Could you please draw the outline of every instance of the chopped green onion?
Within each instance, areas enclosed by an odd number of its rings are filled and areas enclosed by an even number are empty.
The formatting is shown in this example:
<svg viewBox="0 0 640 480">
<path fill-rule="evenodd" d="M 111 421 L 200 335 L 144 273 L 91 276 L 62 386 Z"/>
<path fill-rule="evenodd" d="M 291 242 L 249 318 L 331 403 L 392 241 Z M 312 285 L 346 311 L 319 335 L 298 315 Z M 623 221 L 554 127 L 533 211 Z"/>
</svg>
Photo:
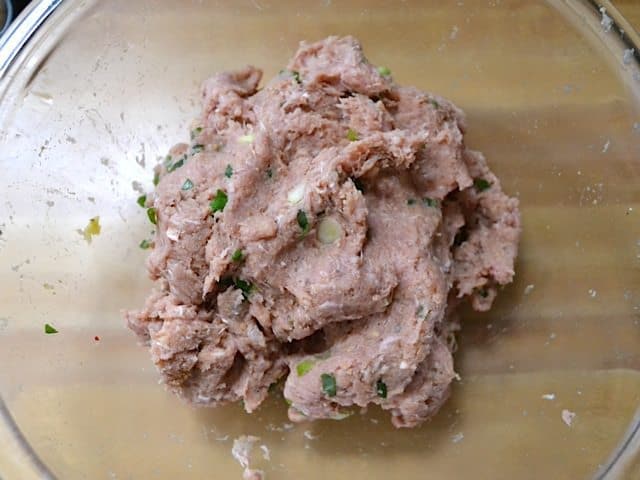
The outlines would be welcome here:
<svg viewBox="0 0 640 480">
<path fill-rule="evenodd" d="M 354 130 L 350 128 L 347 133 L 346 137 L 348 140 L 353 142 L 358 140 L 359 138 L 358 133 Z"/>
<path fill-rule="evenodd" d="M 305 375 L 311 371 L 315 364 L 315 362 L 311 360 L 305 360 L 297 364 L 296 369 L 296 370 L 298 377 L 301 377 Z"/>
<path fill-rule="evenodd" d="M 308 232 L 310 228 L 306 213 L 302 210 L 298 210 L 296 217 L 298 225 L 302 230 L 304 236 Z"/>
<path fill-rule="evenodd" d="M 160 180 L 160 176 L 158 172 L 155 172 L 154 174 L 153 181 L 153 185 L 156 186 L 158 185 Z"/>
<path fill-rule="evenodd" d="M 239 136 L 237 141 L 240 143 L 251 143 L 254 141 L 254 137 L 253 134 L 249 134 L 245 135 Z"/>
<path fill-rule="evenodd" d="M 381 379 L 377 381 L 376 386 L 376 392 L 378 396 L 384 399 L 388 398 L 387 397 L 387 386 Z"/>
<path fill-rule="evenodd" d="M 235 250 L 231 257 L 232 261 L 237 263 L 242 261 L 244 257 L 242 250 L 238 249 L 236 250 Z"/>
<path fill-rule="evenodd" d="M 150 242 L 146 239 L 144 239 L 140 242 L 139 247 L 144 250 L 151 248 L 151 242 Z"/>
<path fill-rule="evenodd" d="M 150 222 L 155 225 L 157 224 L 157 213 L 155 208 L 152 207 L 147 209 L 147 215 L 149 219 Z"/>
<path fill-rule="evenodd" d="M 484 179 L 480 178 L 474 180 L 474 185 L 477 191 L 481 192 L 485 191 L 490 188 L 492 184 L 488 181 Z"/>
<path fill-rule="evenodd" d="M 434 108 L 438 109 L 440 108 L 440 104 L 435 100 L 434 99 L 430 99 L 429 102 Z"/>
<path fill-rule="evenodd" d="M 335 397 L 337 392 L 337 387 L 336 380 L 334 376 L 330 374 L 322 373 L 321 378 L 322 389 L 323 393 L 329 397 Z"/>
<path fill-rule="evenodd" d="M 228 197 L 226 193 L 222 190 L 218 189 L 214 198 L 210 203 L 210 209 L 213 214 L 219 211 L 223 211 L 228 201 Z"/>
<path fill-rule="evenodd" d="M 45 334 L 54 334 L 58 333 L 58 330 L 48 323 L 47 322 L 44 326 L 44 330 Z"/>
<path fill-rule="evenodd" d="M 203 130 L 203 128 L 202 127 L 198 127 L 191 131 L 191 138 L 192 140 L 196 138 Z"/>
<path fill-rule="evenodd" d="M 145 208 L 146 201 L 147 197 L 146 194 L 142 194 L 144 195 L 139 196 L 137 200 L 138 205 L 143 208 Z"/>
<path fill-rule="evenodd" d="M 181 188 L 183 191 L 187 191 L 192 189 L 194 185 L 192 181 L 191 180 L 187 178 L 183 184 Z"/>
<path fill-rule="evenodd" d="M 167 166 L 166 168 L 168 173 L 170 173 L 183 166 L 186 158 L 184 155 L 181 159 L 174 163 Z"/>
<path fill-rule="evenodd" d="M 171 164 L 172 160 L 172 155 L 167 155 L 165 158 L 163 164 L 164 162 L 165 167 L 167 167 Z"/>
<path fill-rule="evenodd" d="M 424 199 L 423 197 L 423 202 L 426 206 L 434 208 L 438 208 L 439 204 L 438 200 L 427 197 L 425 197 Z"/>
<path fill-rule="evenodd" d="M 91 243 L 92 237 L 100 234 L 101 232 L 100 217 L 98 216 L 90 219 L 87 225 L 81 232 L 83 235 L 85 240 L 89 243 Z"/>
<path fill-rule="evenodd" d="M 235 279 L 234 283 L 236 287 L 237 288 L 242 291 L 243 297 L 247 300 L 254 287 L 253 286 L 250 282 L 240 279 Z"/>
<path fill-rule="evenodd" d="M 227 164 L 224 174 L 226 178 L 231 178 L 233 174 L 233 167 L 229 164 Z"/>
<path fill-rule="evenodd" d="M 198 153 L 204 151 L 205 147 L 203 144 L 196 144 L 192 146 L 192 153 Z"/>
<path fill-rule="evenodd" d="M 284 69 L 279 72 L 281 74 L 285 74 L 285 73 L 289 75 L 299 84 L 303 83 L 300 75 L 298 71 L 292 71 Z"/>
<path fill-rule="evenodd" d="M 407 201 L 407 205 L 411 205 L 410 206 L 415 204 L 416 203 L 415 199 L 411 198 L 410 197 Z"/>
<path fill-rule="evenodd" d="M 319 223 L 317 231 L 317 236 L 320 242 L 324 244 L 330 244 L 342 237 L 343 231 L 342 227 L 338 221 L 333 218 L 329 217 L 324 217 Z"/>
<path fill-rule="evenodd" d="M 388 67 L 382 66 L 381 66 L 377 68 L 379 74 L 383 76 L 389 76 L 391 75 L 391 71 Z"/>
</svg>

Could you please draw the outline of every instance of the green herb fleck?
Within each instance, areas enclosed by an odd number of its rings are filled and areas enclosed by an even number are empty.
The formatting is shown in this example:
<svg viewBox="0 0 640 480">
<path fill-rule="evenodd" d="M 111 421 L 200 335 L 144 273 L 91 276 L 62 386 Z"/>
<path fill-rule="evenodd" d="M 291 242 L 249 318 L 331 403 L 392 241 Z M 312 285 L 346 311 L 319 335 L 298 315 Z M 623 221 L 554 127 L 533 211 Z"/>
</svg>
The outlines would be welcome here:
<svg viewBox="0 0 640 480">
<path fill-rule="evenodd" d="M 233 167 L 229 164 L 227 164 L 224 174 L 226 178 L 231 178 L 233 174 Z"/>
<path fill-rule="evenodd" d="M 303 235 L 306 235 L 309 231 L 310 228 L 307 216 L 304 210 L 298 210 L 296 217 L 298 225 L 299 225 L 302 230 Z"/>
<path fill-rule="evenodd" d="M 410 206 L 415 204 L 416 203 L 415 199 L 411 198 L 410 197 L 407 201 L 407 205 L 411 205 Z"/>
<path fill-rule="evenodd" d="M 247 299 L 253 290 L 254 289 L 253 285 L 249 282 L 241 279 L 235 279 L 234 283 L 236 287 L 237 288 L 241 290 L 244 298 Z"/>
<path fill-rule="evenodd" d="M 489 292 L 484 288 L 482 288 L 478 290 L 478 294 L 483 298 L 487 298 L 489 296 Z"/>
<path fill-rule="evenodd" d="M 347 133 L 346 136 L 346 137 L 348 140 L 353 142 L 358 140 L 359 138 L 358 133 L 354 130 L 350 128 Z"/>
<path fill-rule="evenodd" d="M 425 197 L 424 199 L 423 197 L 423 202 L 426 206 L 434 208 L 438 208 L 439 204 L 438 200 L 427 197 Z"/>
<path fill-rule="evenodd" d="M 234 251 L 231 257 L 232 261 L 237 263 L 242 261 L 244 259 L 244 255 L 242 251 L 243 250 L 238 249 Z"/>
<path fill-rule="evenodd" d="M 170 173 L 183 166 L 185 161 L 184 155 L 181 159 L 174 163 L 170 164 L 166 167 L 168 173 Z"/>
<path fill-rule="evenodd" d="M 151 242 L 146 239 L 144 239 L 140 242 L 139 247 L 144 250 L 151 248 Z"/>
<path fill-rule="evenodd" d="M 47 323 L 44 326 L 44 330 L 45 334 L 57 334 L 58 332 L 58 330 L 51 325 Z"/>
<path fill-rule="evenodd" d="M 226 193 L 222 190 L 218 189 L 214 198 L 210 203 L 210 209 L 212 213 L 221 212 L 223 211 L 228 201 L 228 197 Z"/>
<path fill-rule="evenodd" d="M 321 379 L 322 389 L 323 393 L 329 397 L 333 397 L 336 396 L 337 390 L 336 380 L 334 376 L 330 374 L 324 373 L 321 375 Z"/>
<path fill-rule="evenodd" d="M 438 109 L 440 108 L 440 104 L 435 100 L 434 99 L 430 99 L 429 102 L 434 108 Z"/>
<path fill-rule="evenodd" d="M 284 69 L 279 72 L 281 74 L 288 74 L 299 84 L 303 83 L 300 75 L 298 71 L 292 71 Z"/>
<path fill-rule="evenodd" d="M 191 180 L 187 178 L 183 184 L 181 188 L 183 191 L 187 191 L 192 189 L 194 185 L 192 181 Z"/>
<path fill-rule="evenodd" d="M 272 178 L 273 176 L 273 170 L 270 168 L 268 168 L 266 172 L 268 178 Z"/>
<path fill-rule="evenodd" d="M 153 185 L 156 186 L 158 185 L 160 180 L 160 176 L 158 172 L 155 172 L 154 174 L 153 181 Z"/>
<path fill-rule="evenodd" d="M 147 209 L 147 215 L 149 219 L 149 220 L 152 224 L 157 225 L 157 213 L 155 208 L 152 207 Z"/>
<path fill-rule="evenodd" d="M 192 152 L 193 154 L 198 153 L 204 151 L 205 147 L 203 144 L 196 144 L 192 146 Z"/>
<path fill-rule="evenodd" d="M 287 406 L 291 407 L 292 405 L 292 401 L 285 397 L 284 399 L 286 404 L 287 404 Z"/>
<path fill-rule="evenodd" d="M 296 369 L 296 370 L 298 377 L 301 377 L 305 375 L 311 371 L 315 364 L 315 362 L 311 360 L 305 360 L 297 364 Z"/>
<path fill-rule="evenodd" d="M 381 66 L 377 68 L 379 74 L 383 76 L 389 76 L 391 75 L 391 71 L 388 67 L 382 66 Z"/>
<path fill-rule="evenodd" d="M 377 381 L 376 386 L 376 391 L 378 396 L 384 399 L 388 398 L 387 397 L 387 386 L 381 379 Z"/>
<path fill-rule="evenodd" d="M 140 207 L 145 208 L 146 201 L 147 197 L 146 194 L 145 194 L 138 197 L 137 202 Z"/>
<path fill-rule="evenodd" d="M 478 192 L 482 192 L 488 190 L 491 186 L 492 184 L 488 181 L 485 179 L 479 178 L 474 180 L 474 185 L 476 189 Z"/>
<path fill-rule="evenodd" d="M 192 140 L 196 138 L 201 132 L 202 134 L 203 128 L 201 127 L 197 127 L 191 131 L 191 138 Z"/>
</svg>

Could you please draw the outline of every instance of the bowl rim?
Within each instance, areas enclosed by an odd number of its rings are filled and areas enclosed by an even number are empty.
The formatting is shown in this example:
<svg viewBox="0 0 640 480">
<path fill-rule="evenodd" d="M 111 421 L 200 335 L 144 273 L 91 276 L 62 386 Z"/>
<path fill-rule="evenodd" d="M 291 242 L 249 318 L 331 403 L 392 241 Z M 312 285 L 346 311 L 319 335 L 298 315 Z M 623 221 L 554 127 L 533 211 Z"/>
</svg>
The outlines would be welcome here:
<svg viewBox="0 0 640 480">
<path fill-rule="evenodd" d="M 32 0 L 14 20 L 11 0 L 5 0 L 7 11 L 6 21 L 0 28 L 0 83 L 5 80 L 11 69 L 50 16 L 65 4 L 69 4 L 71 0 Z M 0 439 L 7 439 L 9 444 L 4 444 L 0 452 L 0 458 L 11 458 L 22 462 L 12 464 L 17 468 L 21 479 L 36 479 L 55 480 L 56 476 L 50 471 L 29 443 L 12 416 L 0 393 Z M 640 34 L 609 0 L 544 0 L 557 9 L 571 9 L 574 14 L 579 13 L 600 19 L 607 15 L 612 21 L 609 34 L 616 37 L 623 47 L 633 49 L 632 53 L 635 63 L 640 66 Z M 632 469 L 639 468 L 640 454 L 640 405 L 618 446 L 614 449 L 598 471 L 593 474 L 593 480 L 613 480 L 622 478 L 633 473 Z M 570 6 L 571 2 L 578 6 Z"/>
</svg>

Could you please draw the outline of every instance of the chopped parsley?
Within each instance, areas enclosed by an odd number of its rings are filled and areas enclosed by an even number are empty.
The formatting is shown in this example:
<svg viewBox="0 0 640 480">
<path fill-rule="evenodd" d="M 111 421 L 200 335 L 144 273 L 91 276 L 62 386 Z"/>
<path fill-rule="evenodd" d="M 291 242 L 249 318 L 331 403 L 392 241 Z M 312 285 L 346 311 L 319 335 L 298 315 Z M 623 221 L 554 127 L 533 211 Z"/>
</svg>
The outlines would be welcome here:
<svg viewBox="0 0 640 480">
<path fill-rule="evenodd" d="M 321 377 L 322 390 L 325 395 L 329 397 L 333 397 L 336 396 L 337 390 L 337 386 L 335 376 L 330 374 L 324 373 L 320 375 Z"/>
<path fill-rule="evenodd" d="M 142 194 L 144 195 L 139 196 L 137 200 L 137 203 L 140 207 L 145 208 L 146 201 L 147 197 L 146 194 Z"/>
<path fill-rule="evenodd" d="M 187 178 L 183 184 L 180 190 L 187 191 L 192 189 L 194 185 L 192 181 L 191 180 Z"/>
<path fill-rule="evenodd" d="M 146 239 L 144 239 L 140 242 L 139 247 L 144 250 L 151 248 L 151 242 Z"/>
<path fill-rule="evenodd" d="M 45 334 L 57 334 L 58 332 L 58 330 L 48 323 L 47 322 L 44 326 L 44 330 Z"/>
<path fill-rule="evenodd" d="M 438 109 L 440 108 L 440 104 L 435 100 L 434 99 L 430 99 L 429 102 L 434 108 Z"/>
<path fill-rule="evenodd" d="M 307 216 L 304 210 L 298 210 L 296 217 L 298 225 L 302 230 L 303 235 L 306 235 L 309 231 L 310 228 Z"/>
<path fill-rule="evenodd" d="M 224 174 L 226 178 L 231 178 L 233 174 L 233 167 L 229 164 L 227 164 Z"/>
<path fill-rule="evenodd" d="M 203 144 L 196 144 L 192 146 L 192 153 L 195 154 L 204 151 L 205 147 Z"/>
<path fill-rule="evenodd" d="M 153 181 L 153 185 L 156 186 L 158 185 L 160 180 L 160 176 L 158 172 L 155 172 L 154 174 Z"/>
<path fill-rule="evenodd" d="M 315 364 L 315 362 L 311 360 L 305 360 L 297 364 L 296 369 L 296 370 L 298 377 L 301 377 L 305 375 L 310 371 L 311 371 Z"/>
<path fill-rule="evenodd" d="M 376 392 L 378 396 L 384 399 L 388 398 L 387 397 L 387 386 L 381 379 L 377 381 L 376 386 Z"/>
<path fill-rule="evenodd" d="M 353 142 L 358 140 L 359 138 L 358 133 L 354 130 L 350 128 L 347 132 L 346 137 L 349 141 Z"/>
<path fill-rule="evenodd" d="M 416 203 L 415 199 L 411 198 L 410 197 L 407 201 L 407 205 L 411 205 L 410 206 L 415 204 Z"/>
<path fill-rule="evenodd" d="M 491 187 L 492 184 L 488 181 L 485 179 L 479 178 L 474 180 L 474 185 L 477 191 L 479 192 L 483 192 L 487 190 Z"/>
<path fill-rule="evenodd" d="M 242 294 L 245 299 L 248 299 L 249 295 L 250 295 L 254 288 L 252 284 L 250 282 L 240 279 L 235 279 L 234 283 L 236 287 L 237 288 L 242 291 Z"/>
<path fill-rule="evenodd" d="M 197 127 L 191 131 L 191 138 L 192 140 L 196 138 L 201 132 L 202 134 L 203 128 L 201 127 Z"/>
<path fill-rule="evenodd" d="M 223 211 L 228 201 L 228 197 L 226 193 L 222 190 L 218 189 L 214 198 L 210 203 L 210 209 L 212 213 L 221 212 Z"/>
<path fill-rule="evenodd" d="M 425 197 L 424 199 L 423 197 L 423 202 L 426 206 L 434 208 L 438 208 L 439 204 L 438 200 L 427 197 Z"/>
<path fill-rule="evenodd" d="M 388 67 L 384 66 L 381 66 L 377 68 L 379 74 L 386 77 L 391 75 L 391 71 Z"/>
<path fill-rule="evenodd" d="M 237 263 L 242 261 L 244 259 L 244 255 L 242 251 L 243 250 L 238 249 L 234 251 L 231 257 L 232 261 Z"/>
<path fill-rule="evenodd" d="M 149 220 L 152 224 L 157 225 L 157 213 L 155 208 L 152 207 L 147 209 L 147 215 L 149 219 Z"/>
</svg>

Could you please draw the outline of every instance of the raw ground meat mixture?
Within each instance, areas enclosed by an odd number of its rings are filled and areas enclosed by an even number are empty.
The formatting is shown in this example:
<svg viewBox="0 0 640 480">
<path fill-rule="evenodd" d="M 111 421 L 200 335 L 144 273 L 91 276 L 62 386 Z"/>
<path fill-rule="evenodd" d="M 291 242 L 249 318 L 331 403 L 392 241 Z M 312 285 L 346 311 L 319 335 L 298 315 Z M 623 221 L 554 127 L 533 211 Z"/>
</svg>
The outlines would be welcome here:
<svg viewBox="0 0 640 480">
<path fill-rule="evenodd" d="M 387 68 L 377 68 L 365 59 L 360 44 L 352 37 L 331 37 L 316 43 L 303 43 L 285 70 L 260 89 L 261 71 L 255 67 L 219 74 L 203 83 L 201 115 L 192 128 L 190 143 L 175 146 L 157 170 L 159 182 L 144 204 L 157 229 L 146 268 L 158 285 L 141 310 L 126 313 L 129 327 L 146 343 L 167 387 L 196 405 L 214 406 L 243 399 L 246 412 L 254 411 L 267 396 L 270 386 L 284 379 L 284 394 L 292 421 L 345 417 L 346 412 L 373 403 L 390 412 L 395 427 L 415 427 L 436 413 L 448 397 L 455 374 L 452 357 L 458 325 L 455 310 L 465 298 L 478 311 L 488 311 L 499 287 L 512 281 L 520 227 L 518 201 L 506 195 L 481 153 L 465 148 L 463 137 L 466 127 L 464 113 L 446 99 L 394 83 Z"/>
</svg>

